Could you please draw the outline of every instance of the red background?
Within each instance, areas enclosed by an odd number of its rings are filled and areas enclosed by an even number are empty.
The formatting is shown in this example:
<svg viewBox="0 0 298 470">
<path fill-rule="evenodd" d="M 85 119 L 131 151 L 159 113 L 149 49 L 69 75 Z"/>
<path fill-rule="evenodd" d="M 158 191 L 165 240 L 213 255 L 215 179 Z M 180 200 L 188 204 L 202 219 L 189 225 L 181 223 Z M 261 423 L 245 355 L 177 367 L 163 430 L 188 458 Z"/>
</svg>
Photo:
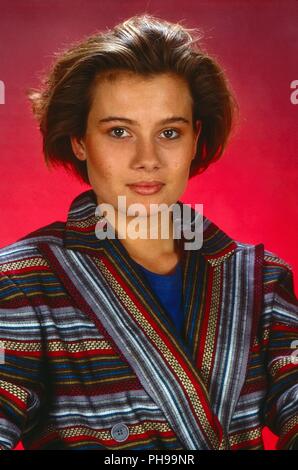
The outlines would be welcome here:
<svg viewBox="0 0 298 470">
<path fill-rule="evenodd" d="M 296 294 L 298 265 L 296 225 L 297 219 L 297 129 L 298 107 L 290 102 L 291 82 L 298 79 L 297 55 L 298 49 L 298 2 L 294 0 L 281 1 L 231 1 L 179 1 L 67 0 L 52 0 L 47 2 L 38 0 L 0 0 L 0 78 L 5 84 L 5 104 L 0 105 L 1 154 L 0 167 L 0 205 L 1 211 L 0 246 L 5 246 L 30 231 L 56 220 L 65 220 L 69 204 L 75 196 L 90 187 L 81 184 L 63 170 L 48 170 L 43 161 L 41 137 L 25 94 L 25 89 L 39 84 L 38 75 L 50 62 L 55 51 L 84 36 L 107 28 L 137 13 L 147 12 L 172 21 L 184 20 L 185 26 L 202 28 L 205 32 L 204 42 L 209 53 L 215 55 L 227 73 L 240 104 L 241 116 L 240 124 L 223 157 L 203 174 L 191 180 L 182 200 L 187 203 L 204 203 L 204 214 L 237 240 L 252 243 L 264 242 L 266 248 L 278 254 L 294 267 Z M 276 438 L 269 430 L 264 429 L 265 449 L 274 449 Z M 22 449 L 21 442 L 16 448 Z"/>
</svg>

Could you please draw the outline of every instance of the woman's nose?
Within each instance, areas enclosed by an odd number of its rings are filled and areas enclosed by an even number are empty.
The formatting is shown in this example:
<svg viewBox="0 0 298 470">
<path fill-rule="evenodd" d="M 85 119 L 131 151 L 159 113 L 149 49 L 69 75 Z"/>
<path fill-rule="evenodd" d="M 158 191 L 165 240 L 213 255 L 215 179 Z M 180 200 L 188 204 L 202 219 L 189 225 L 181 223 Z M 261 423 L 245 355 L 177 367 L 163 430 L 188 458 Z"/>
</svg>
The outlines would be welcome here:
<svg viewBox="0 0 298 470">
<path fill-rule="evenodd" d="M 138 166 L 144 167 L 150 169 L 161 166 L 161 160 L 160 153 L 155 143 L 150 142 L 146 142 L 142 141 L 139 145 L 137 145 L 133 159 L 133 166 L 140 167 Z"/>
</svg>

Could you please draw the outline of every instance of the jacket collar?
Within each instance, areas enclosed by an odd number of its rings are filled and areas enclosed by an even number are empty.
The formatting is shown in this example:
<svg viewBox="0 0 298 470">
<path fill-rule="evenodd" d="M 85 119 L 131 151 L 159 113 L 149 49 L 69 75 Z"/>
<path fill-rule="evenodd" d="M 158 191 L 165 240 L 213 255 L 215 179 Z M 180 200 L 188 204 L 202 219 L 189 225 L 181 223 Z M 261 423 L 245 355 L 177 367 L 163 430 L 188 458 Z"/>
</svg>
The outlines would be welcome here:
<svg viewBox="0 0 298 470">
<path fill-rule="evenodd" d="M 97 203 L 96 195 L 92 188 L 78 195 L 72 202 L 70 206 L 65 227 L 64 238 L 63 242 L 66 249 L 76 250 L 93 254 L 99 250 L 104 249 L 106 243 L 113 241 L 108 239 L 101 240 L 96 236 L 95 229 L 97 223 L 100 219 L 100 216 L 95 214 Z M 198 252 L 204 256 L 211 264 L 215 266 L 223 261 L 234 252 L 237 246 L 236 242 L 207 217 L 203 215 L 202 219 L 203 227 L 203 238 L 202 245 Z M 194 221 L 197 214 L 196 210 L 191 207 L 191 227 L 193 228 Z M 181 201 L 177 201 L 180 206 L 186 206 Z M 184 238 L 182 230 L 181 234 L 182 240 L 190 241 Z"/>
</svg>

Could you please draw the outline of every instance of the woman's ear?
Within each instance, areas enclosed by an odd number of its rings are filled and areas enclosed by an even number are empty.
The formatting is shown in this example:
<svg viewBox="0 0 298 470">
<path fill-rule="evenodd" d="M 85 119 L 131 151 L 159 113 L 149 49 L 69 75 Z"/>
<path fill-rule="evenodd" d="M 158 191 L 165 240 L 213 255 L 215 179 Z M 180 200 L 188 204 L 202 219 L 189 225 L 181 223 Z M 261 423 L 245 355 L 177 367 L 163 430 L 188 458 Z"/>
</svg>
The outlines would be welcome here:
<svg viewBox="0 0 298 470">
<path fill-rule="evenodd" d="M 197 135 L 198 138 L 201 132 L 202 124 L 201 120 L 197 120 L 195 121 L 196 127 L 196 132 L 198 133 L 198 137 Z"/>
<path fill-rule="evenodd" d="M 84 142 L 76 136 L 71 136 L 70 138 L 72 149 L 76 157 L 80 160 L 86 160 L 86 154 Z"/>
<path fill-rule="evenodd" d="M 195 122 L 196 126 L 195 138 L 194 142 L 193 153 L 194 154 L 193 159 L 195 158 L 196 154 L 197 146 L 199 137 L 201 132 L 202 124 L 200 120 L 196 120 Z"/>
</svg>

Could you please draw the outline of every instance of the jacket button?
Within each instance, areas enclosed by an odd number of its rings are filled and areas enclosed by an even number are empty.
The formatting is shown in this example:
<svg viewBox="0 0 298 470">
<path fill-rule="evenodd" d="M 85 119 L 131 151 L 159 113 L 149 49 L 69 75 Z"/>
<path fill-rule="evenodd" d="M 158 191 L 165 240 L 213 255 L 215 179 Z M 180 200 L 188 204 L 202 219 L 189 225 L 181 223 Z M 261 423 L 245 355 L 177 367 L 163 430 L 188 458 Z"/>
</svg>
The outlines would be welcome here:
<svg viewBox="0 0 298 470">
<path fill-rule="evenodd" d="M 126 440 L 129 434 L 129 430 L 127 426 L 123 423 L 119 423 L 115 425 L 114 425 L 111 430 L 111 434 L 114 440 L 118 441 L 116 442 L 121 442 Z"/>
</svg>

